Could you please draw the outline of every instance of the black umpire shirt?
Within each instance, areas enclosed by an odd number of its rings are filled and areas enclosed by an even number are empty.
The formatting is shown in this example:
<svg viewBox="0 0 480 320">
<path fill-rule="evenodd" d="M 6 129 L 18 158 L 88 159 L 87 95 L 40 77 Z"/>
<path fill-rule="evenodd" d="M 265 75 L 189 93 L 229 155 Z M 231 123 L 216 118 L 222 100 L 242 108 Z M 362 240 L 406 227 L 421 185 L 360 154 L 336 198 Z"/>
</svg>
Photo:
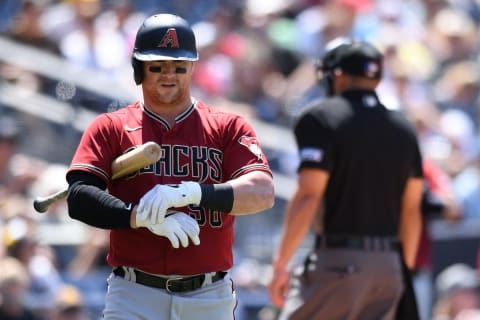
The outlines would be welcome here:
<svg viewBox="0 0 480 320">
<path fill-rule="evenodd" d="M 329 171 L 330 177 L 324 199 L 324 213 L 323 226 L 325 234 L 339 234 L 389 236 L 397 236 L 400 216 L 400 211 L 403 191 L 408 177 L 423 177 L 421 156 L 414 128 L 400 112 L 389 110 L 381 104 L 375 92 L 362 90 L 348 90 L 341 95 L 312 103 L 300 116 L 295 126 L 295 134 L 300 154 L 300 169 L 305 168 L 317 168 Z"/>
</svg>

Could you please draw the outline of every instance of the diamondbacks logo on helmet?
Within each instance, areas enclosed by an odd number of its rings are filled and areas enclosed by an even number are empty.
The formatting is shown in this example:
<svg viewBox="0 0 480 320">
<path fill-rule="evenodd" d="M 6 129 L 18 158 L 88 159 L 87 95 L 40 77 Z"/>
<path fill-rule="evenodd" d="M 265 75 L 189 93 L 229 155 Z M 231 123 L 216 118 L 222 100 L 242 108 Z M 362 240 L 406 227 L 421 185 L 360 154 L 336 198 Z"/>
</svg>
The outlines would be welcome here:
<svg viewBox="0 0 480 320">
<path fill-rule="evenodd" d="M 179 48 L 179 43 L 177 33 L 175 28 L 169 28 L 164 35 L 161 40 L 158 46 L 158 47 L 163 48 L 171 47 L 172 48 Z"/>
<path fill-rule="evenodd" d="M 262 159 L 262 152 L 258 141 L 257 138 L 253 137 L 245 136 L 243 136 L 239 138 L 238 142 L 242 145 L 246 146 L 249 150 L 251 152 L 256 156 L 259 160 Z"/>
</svg>

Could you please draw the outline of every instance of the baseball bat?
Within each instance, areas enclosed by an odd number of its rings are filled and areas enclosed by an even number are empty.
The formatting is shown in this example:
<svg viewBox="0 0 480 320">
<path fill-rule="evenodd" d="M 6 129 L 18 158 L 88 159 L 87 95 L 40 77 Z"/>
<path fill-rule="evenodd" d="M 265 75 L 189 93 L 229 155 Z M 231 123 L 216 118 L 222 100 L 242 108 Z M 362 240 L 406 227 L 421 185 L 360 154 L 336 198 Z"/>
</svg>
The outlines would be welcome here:
<svg viewBox="0 0 480 320">
<path fill-rule="evenodd" d="M 128 152 L 121 155 L 114 160 L 111 165 L 112 173 L 112 179 L 117 179 L 126 176 L 139 170 L 159 160 L 161 156 L 161 147 L 156 143 L 150 141 Z M 68 190 L 65 189 L 44 197 L 36 197 L 33 202 L 34 209 L 40 213 L 47 211 L 48 207 L 55 202 L 66 197 Z"/>
</svg>

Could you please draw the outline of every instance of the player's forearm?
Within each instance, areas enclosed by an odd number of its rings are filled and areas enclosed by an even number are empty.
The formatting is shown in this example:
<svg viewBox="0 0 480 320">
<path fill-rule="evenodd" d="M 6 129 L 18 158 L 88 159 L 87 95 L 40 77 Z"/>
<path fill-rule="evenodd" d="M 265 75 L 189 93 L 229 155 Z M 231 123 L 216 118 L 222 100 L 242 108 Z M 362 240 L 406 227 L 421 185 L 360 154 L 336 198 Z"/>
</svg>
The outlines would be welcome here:
<svg viewBox="0 0 480 320">
<path fill-rule="evenodd" d="M 67 198 L 68 212 L 70 217 L 92 226 L 104 229 L 125 229 L 130 228 L 130 220 L 131 208 L 124 202 L 95 186 L 89 185 L 80 185 L 76 184 L 69 188 L 69 194 Z"/>
<path fill-rule="evenodd" d="M 185 181 L 176 185 L 157 184 L 145 194 L 142 197 L 132 213 L 136 218 L 134 222 L 132 216 L 130 220 L 130 225 L 135 228 L 138 224 L 138 217 L 146 221 L 161 223 L 167 210 L 171 208 L 179 208 L 191 205 L 199 206 L 221 212 L 235 214 L 250 214 L 264 210 L 272 207 L 274 202 L 274 190 L 272 177 L 268 174 L 260 171 L 247 173 L 243 176 L 224 183 L 216 184 L 203 184 L 192 181 Z"/>
<path fill-rule="evenodd" d="M 273 179 L 269 174 L 261 171 L 254 171 L 246 174 L 236 179 L 227 182 L 232 185 L 234 193 L 234 200 L 232 209 L 230 214 L 237 215 L 244 215 L 256 213 L 273 207 L 275 201 Z"/>
<path fill-rule="evenodd" d="M 105 183 L 98 177 L 91 173 L 83 171 L 71 171 L 67 176 L 67 180 L 69 184 L 69 191 L 67 197 L 68 213 L 70 217 L 92 226 L 104 229 L 117 229 L 130 227 L 130 210 L 124 202 L 104 191 L 105 187 Z"/>
</svg>

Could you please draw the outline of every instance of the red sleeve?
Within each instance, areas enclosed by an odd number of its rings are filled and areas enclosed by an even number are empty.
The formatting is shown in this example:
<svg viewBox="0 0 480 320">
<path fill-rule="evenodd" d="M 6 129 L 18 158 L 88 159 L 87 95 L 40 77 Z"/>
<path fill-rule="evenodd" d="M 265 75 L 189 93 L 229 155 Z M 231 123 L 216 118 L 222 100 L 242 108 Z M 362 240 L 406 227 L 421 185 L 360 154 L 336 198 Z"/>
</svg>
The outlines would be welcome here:
<svg viewBox="0 0 480 320">
<path fill-rule="evenodd" d="M 109 142 L 118 139 L 116 132 L 111 119 L 107 114 L 102 114 L 97 116 L 84 132 L 72 160 L 68 171 L 77 170 L 85 171 L 93 173 L 97 175 L 107 183 L 110 179 L 111 175 L 111 163 L 120 152 L 114 149 L 117 144 L 113 144 Z"/>
<path fill-rule="evenodd" d="M 224 151 L 224 166 L 225 178 L 230 179 L 240 176 L 248 172 L 257 170 L 264 171 L 271 175 L 272 175 L 267 159 L 261 147 L 260 142 L 251 126 L 244 118 L 237 116 L 232 119 L 226 129 L 225 134 L 224 141 L 227 141 Z"/>
</svg>

